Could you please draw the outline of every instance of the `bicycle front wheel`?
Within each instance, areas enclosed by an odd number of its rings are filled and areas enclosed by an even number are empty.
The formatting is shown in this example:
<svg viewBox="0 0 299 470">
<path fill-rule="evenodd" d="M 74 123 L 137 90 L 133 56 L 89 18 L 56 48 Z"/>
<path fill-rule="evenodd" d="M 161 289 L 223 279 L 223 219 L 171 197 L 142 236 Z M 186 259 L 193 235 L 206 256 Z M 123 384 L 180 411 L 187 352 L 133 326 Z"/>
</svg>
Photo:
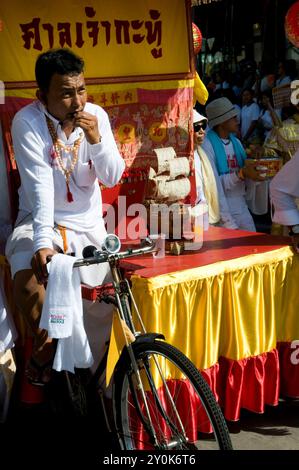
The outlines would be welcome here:
<svg viewBox="0 0 299 470">
<path fill-rule="evenodd" d="M 162 341 L 144 341 L 140 338 L 132 345 L 142 383 L 141 388 L 134 371 L 127 351 L 123 352 L 115 372 L 114 399 L 114 410 L 119 438 L 124 449 L 143 449 L 147 450 L 156 449 L 162 450 L 179 449 L 197 450 L 206 449 L 232 449 L 231 441 L 225 420 L 212 392 L 203 378 L 190 360 L 176 348 Z M 145 393 L 141 392 L 142 387 Z"/>
</svg>

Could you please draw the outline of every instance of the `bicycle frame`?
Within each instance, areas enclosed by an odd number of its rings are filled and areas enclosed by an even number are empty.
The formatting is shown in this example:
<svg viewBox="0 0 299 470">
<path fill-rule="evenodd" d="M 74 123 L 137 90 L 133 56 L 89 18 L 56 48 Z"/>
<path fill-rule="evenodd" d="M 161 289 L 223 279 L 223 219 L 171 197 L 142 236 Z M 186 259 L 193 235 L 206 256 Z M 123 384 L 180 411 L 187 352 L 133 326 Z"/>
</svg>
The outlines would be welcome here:
<svg viewBox="0 0 299 470">
<path fill-rule="evenodd" d="M 221 449 L 232 449 L 226 423 L 210 389 L 194 365 L 181 351 L 164 341 L 164 336 L 159 333 L 147 333 L 128 281 L 121 270 L 120 260 L 155 251 L 155 241 L 146 238 L 138 249 L 131 248 L 123 252 L 108 251 L 114 249 L 115 243 L 106 243 L 108 237 L 113 240 L 114 235 L 109 235 L 104 243 L 104 249 L 98 251 L 93 247 L 88 247 L 83 255 L 88 253 L 88 257 L 75 261 L 74 267 L 85 266 L 108 262 L 113 280 L 113 295 L 107 292 L 97 299 L 115 305 L 125 341 L 122 352 L 116 363 L 109 359 L 108 380 L 113 372 L 113 424 L 109 422 L 103 392 L 99 383 L 107 365 L 108 349 L 88 385 L 89 389 L 99 392 L 108 430 L 116 434 L 122 449 L 134 449 L 139 444 L 133 438 L 136 427 L 142 426 L 148 441 L 155 449 L 196 449 L 193 432 L 189 425 L 189 418 L 181 415 L 182 409 L 177 405 L 180 393 L 174 390 L 163 371 L 165 360 L 172 364 L 179 372 L 183 378 L 182 383 L 186 380 L 192 389 L 192 394 L 199 404 L 198 413 L 203 409 L 205 423 L 213 429 L 215 443 Z M 134 322 L 135 317 L 139 323 L 141 331 L 137 331 Z M 129 409 L 134 410 L 133 421 L 131 422 Z M 159 416 L 163 421 L 163 430 L 159 426 Z M 117 242 L 117 250 L 121 246 L 118 237 Z M 163 433 L 166 427 L 167 433 Z M 132 314 L 134 308 L 134 319 Z"/>
<path fill-rule="evenodd" d="M 107 262 L 109 263 L 111 273 L 113 281 L 115 302 L 120 320 L 124 321 L 134 335 L 135 339 L 147 336 L 163 339 L 165 339 L 163 335 L 154 333 L 147 334 L 146 330 L 139 311 L 129 284 L 128 280 L 124 279 L 119 267 L 120 260 L 130 257 L 136 256 L 155 251 L 155 242 L 147 238 L 143 243 L 144 245 L 137 249 L 129 249 L 125 252 L 113 253 L 104 252 L 95 250 L 93 257 L 78 260 L 74 263 L 74 267 L 85 266 Z M 127 350 L 129 356 L 142 398 L 145 409 L 148 422 L 145 421 L 140 412 L 139 415 L 148 431 L 154 444 L 157 444 L 157 438 L 152 421 L 144 388 L 132 346 L 127 338 L 121 322 Z M 131 309 L 129 305 L 124 308 L 123 303 L 128 301 L 129 298 L 134 308 L 139 322 L 141 326 L 142 332 L 136 331 L 131 313 Z M 156 359 L 154 359 L 167 394 L 171 400 L 171 395 L 161 369 Z M 184 434 L 184 429 L 178 413 L 176 413 L 178 421 Z M 109 422 L 106 415 L 105 406 L 102 399 L 107 426 Z M 150 381 L 150 372 L 148 369 L 146 372 Z M 111 298 L 107 303 L 114 303 Z M 176 409 L 174 403 L 172 402 L 174 411 Z M 155 400 L 160 401 L 156 395 Z M 168 421 L 171 427 L 172 423 Z"/>
</svg>

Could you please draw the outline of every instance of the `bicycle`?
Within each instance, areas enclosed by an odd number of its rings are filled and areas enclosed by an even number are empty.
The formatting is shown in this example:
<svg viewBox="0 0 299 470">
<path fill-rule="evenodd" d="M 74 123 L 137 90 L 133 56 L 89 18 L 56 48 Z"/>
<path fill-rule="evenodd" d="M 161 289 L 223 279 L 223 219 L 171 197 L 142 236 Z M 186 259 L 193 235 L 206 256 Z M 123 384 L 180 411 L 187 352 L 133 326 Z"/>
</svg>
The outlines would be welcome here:
<svg viewBox="0 0 299 470">
<path fill-rule="evenodd" d="M 191 361 L 175 347 L 165 342 L 164 336 L 159 333 L 147 333 L 127 279 L 124 276 L 120 268 L 120 261 L 129 257 L 141 255 L 155 251 L 155 243 L 149 239 L 145 239 L 138 248 L 120 252 L 120 240 L 114 235 L 108 235 L 105 241 L 103 250 L 97 250 L 93 247 L 86 247 L 83 251 L 83 258 L 74 262 L 74 267 L 87 266 L 92 264 L 109 263 L 113 281 L 112 289 L 103 290 L 99 300 L 113 304 L 116 308 L 119 319 L 123 321 L 133 336 L 133 342 L 127 340 L 114 370 L 112 395 L 113 421 L 111 426 L 102 391 L 101 398 L 107 426 L 111 432 L 116 433 L 121 450 L 144 449 L 168 450 L 181 449 L 191 450 L 212 449 L 231 450 L 232 446 L 226 422 L 211 390 Z M 87 385 L 87 390 L 98 390 L 100 380 L 105 370 L 108 352 L 107 352 Z M 136 319 L 142 331 L 136 331 Z M 72 392 L 72 383 L 68 380 L 69 391 Z"/>
</svg>

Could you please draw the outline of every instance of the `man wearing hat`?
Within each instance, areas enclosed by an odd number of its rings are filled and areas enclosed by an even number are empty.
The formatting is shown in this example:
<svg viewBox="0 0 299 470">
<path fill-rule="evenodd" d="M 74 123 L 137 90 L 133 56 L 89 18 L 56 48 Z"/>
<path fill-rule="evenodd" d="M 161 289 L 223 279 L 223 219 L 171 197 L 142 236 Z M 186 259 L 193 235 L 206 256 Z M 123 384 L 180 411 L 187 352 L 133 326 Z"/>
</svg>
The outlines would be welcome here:
<svg viewBox="0 0 299 470">
<path fill-rule="evenodd" d="M 206 203 L 208 208 L 208 214 L 209 224 L 215 224 L 219 222 L 228 228 L 238 228 L 231 216 L 217 171 L 214 162 L 210 161 L 202 146 L 205 136 L 205 130 L 207 127 L 207 118 L 193 109 L 194 146 L 194 160 L 196 183 L 196 187 L 197 195 L 196 204 L 201 203 Z"/>
<path fill-rule="evenodd" d="M 238 130 L 237 112 L 233 104 L 227 98 L 223 97 L 209 103 L 206 108 L 210 129 L 204 142 L 203 147 L 208 156 L 214 163 L 220 178 L 226 199 L 227 204 L 232 218 L 238 229 L 252 231 L 256 231 L 252 217 L 248 209 L 245 198 L 245 177 L 257 181 L 263 181 L 264 179 L 252 165 L 245 167 L 244 164 L 246 157 L 245 151 L 240 141 L 235 136 Z"/>
</svg>

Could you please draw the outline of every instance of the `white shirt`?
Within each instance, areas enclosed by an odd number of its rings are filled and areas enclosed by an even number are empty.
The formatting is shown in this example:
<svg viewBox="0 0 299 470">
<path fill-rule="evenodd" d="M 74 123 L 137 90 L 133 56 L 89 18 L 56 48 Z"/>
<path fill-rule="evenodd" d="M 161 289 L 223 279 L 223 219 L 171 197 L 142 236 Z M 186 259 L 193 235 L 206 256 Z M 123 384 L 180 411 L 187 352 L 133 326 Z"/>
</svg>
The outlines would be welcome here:
<svg viewBox="0 0 299 470">
<path fill-rule="evenodd" d="M 286 77 L 278 78 L 276 81 L 276 87 L 284 85 L 291 83 L 291 78 L 288 76 L 284 76 Z"/>
<path fill-rule="evenodd" d="M 67 191 L 65 178 L 57 162 L 57 158 L 53 158 L 53 145 L 44 114 L 48 115 L 53 122 L 59 138 L 67 145 L 72 145 L 83 131 L 79 128 L 75 129 L 67 139 L 58 121 L 47 113 L 43 105 L 39 101 L 35 101 L 18 112 L 14 118 L 12 126 L 12 133 L 15 156 L 21 178 L 21 186 L 19 190 L 19 212 L 16 225 L 28 214 L 32 213 L 34 234 L 34 251 L 44 248 L 52 248 L 54 222 L 76 231 L 91 232 L 97 227 L 104 227 L 104 222 L 102 218 L 102 203 L 100 190 L 97 178 L 106 186 L 113 187 L 119 180 L 125 167 L 124 162 L 118 151 L 111 129 L 107 113 L 101 107 L 87 102 L 84 111 L 97 116 L 102 139 L 100 143 L 91 146 L 84 137 L 79 149 L 78 160 L 70 179 L 70 190 L 73 196 L 73 202 L 68 202 L 66 198 Z M 64 165 L 70 166 L 71 154 L 63 152 Z"/>
<path fill-rule="evenodd" d="M 241 110 L 241 135 L 243 139 L 252 123 L 252 121 L 254 121 L 258 120 L 260 112 L 259 106 L 254 102 L 249 105 L 250 106 L 247 105 L 243 106 Z M 254 136 L 255 132 L 253 132 L 250 136 L 251 139 Z"/>
<path fill-rule="evenodd" d="M 299 148 L 292 158 L 292 159 L 287 162 L 271 181 L 270 186 L 270 192 L 271 200 L 274 210 L 273 221 L 280 224 L 292 226 L 293 225 L 299 224 L 299 211 L 296 202 L 296 198 L 299 198 Z"/>
</svg>

